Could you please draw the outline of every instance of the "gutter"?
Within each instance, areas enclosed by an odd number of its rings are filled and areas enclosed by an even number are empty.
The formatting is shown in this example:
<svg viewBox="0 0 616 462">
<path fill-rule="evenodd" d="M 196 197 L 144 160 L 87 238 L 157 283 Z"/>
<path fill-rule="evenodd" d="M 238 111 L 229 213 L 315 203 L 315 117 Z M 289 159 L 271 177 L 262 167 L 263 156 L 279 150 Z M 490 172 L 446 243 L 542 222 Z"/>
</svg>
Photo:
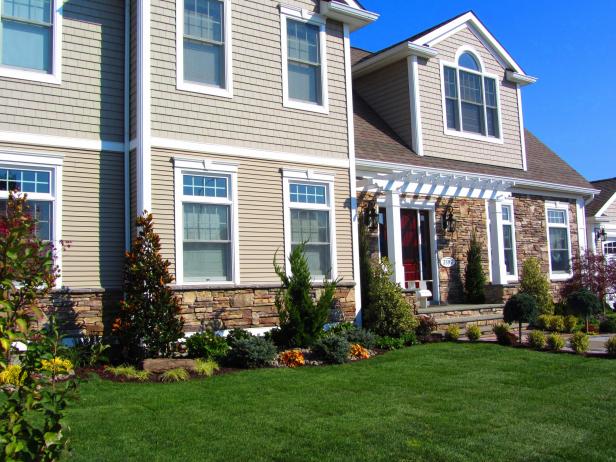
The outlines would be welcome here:
<svg viewBox="0 0 616 462">
<path fill-rule="evenodd" d="M 352 32 L 372 23 L 378 19 L 381 16 L 377 13 L 355 8 L 345 4 L 329 0 L 320 0 L 320 14 L 330 19 L 341 22 L 348 25 L 351 32 Z"/>
<path fill-rule="evenodd" d="M 395 47 L 373 56 L 353 66 L 353 79 L 375 71 L 388 65 L 407 58 L 413 56 L 426 59 L 434 58 L 438 55 L 438 51 L 427 46 L 415 44 L 411 42 L 403 42 Z"/>
<path fill-rule="evenodd" d="M 496 175 L 479 174 L 475 172 L 469 172 L 444 169 L 427 168 L 425 167 L 362 159 L 356 159 L 356 165 L 358 166 L 377 170 L 392 171 L 399 172 L 409 170 L 419 170 L 433 174 L 446 173 L 455 175 L 483 177 L 503 181 L 510 183 L 515 187 L 525 186 L 535 188 L 551 191 L 564 192 L 586 196 L 590 199 L 600 192 L 600 190 L 589 188 L 576 187 L 572 186 L 534 180 L 530 180 Z"/>
</svg>

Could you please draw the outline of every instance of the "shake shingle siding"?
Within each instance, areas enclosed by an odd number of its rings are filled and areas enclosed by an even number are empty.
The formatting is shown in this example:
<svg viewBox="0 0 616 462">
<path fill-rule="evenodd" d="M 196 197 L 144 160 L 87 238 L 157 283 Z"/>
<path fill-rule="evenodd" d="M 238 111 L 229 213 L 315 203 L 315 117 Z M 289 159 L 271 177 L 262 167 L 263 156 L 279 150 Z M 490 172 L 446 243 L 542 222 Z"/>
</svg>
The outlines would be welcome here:
<svg viewBox="0 0 616 462">
<path fill-rule="evenodd" d="M 120 141 L 123 137 L 124 47 L 124 3 L 120 0 L 67 0 L 63 7 L 64 16 L 62 31 L 62 85 L 44 84 L 0 77 L 0 130 L 5 131 Z"/>
<path fill-rule="evenodd" d="M 439 53 L 437 57 L 428 61 L 420 60 L 419 71 L 421 109 L 424 149 L 425 155 L 469 162 L 497 165 L 513 168 L 523 168 L 516 85 L 505 80 L 505 70 L 471 30 L 467 27 L 434 46 Z M 470 45 L 479 53 L 487 72 L 498 76 L 497 83 L 500 87 L 500 110 L 504 143 L 500 144 L 466 139 L 444 134 L 441 80 L 441 62 L 455 62 L 455 54 L 462 45 Z"/>
<path fill-rule="evenodd" d="M 233 99 L 176 90 L 176 67 L 175 0 L 153 0 L 152 5 L 152 124 L 153 136 L 174 139 L 338 158 L 348 158 L 346 104 L 342 24 L 333 22 L 327 23 L 327 56 L 329 99 L 329 115 L 284 108 L 282 104 L 282 75 L 279 1 L 268 0 L 258 3 L 246 0 L 232 1 L 233 79 Z M 286 3 L 315 11 L 315 1 L 291 1 Z"/>
</svg>

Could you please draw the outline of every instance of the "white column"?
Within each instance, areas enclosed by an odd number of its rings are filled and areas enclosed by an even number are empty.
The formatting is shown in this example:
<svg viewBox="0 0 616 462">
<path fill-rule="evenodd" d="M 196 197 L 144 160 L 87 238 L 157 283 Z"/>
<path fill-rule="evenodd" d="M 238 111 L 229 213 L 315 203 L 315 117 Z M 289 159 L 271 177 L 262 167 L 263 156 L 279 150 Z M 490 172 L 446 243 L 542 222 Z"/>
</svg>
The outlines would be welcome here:
<svg viewBox="0 0 616 462">
<path fill-rule="evenodd" d="M 387 192 L 386 197 L 387 238 L 388 244 L 388 256 L 394 272 L 393 276 L 395 281 L 404 288 L 404 270 L 402 256 L 401 222 L 400 213 L 400 199 L 398 194 L 394 192 Z"/>
<path fill-rule="evenodd" d="M 579 197 L 576 202 L 576 214 L 578 233 L 579 248 L 581 253 L 585 253 L 588 247 L 586 232 L 585 200 Z"/>
<path fill-rule="evenodd" d="M 137 91 L 136 158 L 137 184 L 137 195 L 136 199 L 137 209 L 137 215 L 141 215 L 146 210 L 152 212 L 151 157 L 151 103 L 150 82 L 151 78 L 150 61 L 150 51 L 151 39 L 150 35 L 151 7 L 150 0 L 138 0 L 137 5 Z"/>
<path fill-rule="evenodd" d="M 490 232 L 491 236 L 490 240 L 492 245 L 491 253 L 492 255 L 492 267 L 493 271 L 492 278 L 494 284 L 506 284 L 507 280 L 507 271 L 504 258 L 504 241 L 502 221 L 502 204 L 500 201 L 490 200 L 488 205 L 490 216 L 491 228 Z"/>
</svg>

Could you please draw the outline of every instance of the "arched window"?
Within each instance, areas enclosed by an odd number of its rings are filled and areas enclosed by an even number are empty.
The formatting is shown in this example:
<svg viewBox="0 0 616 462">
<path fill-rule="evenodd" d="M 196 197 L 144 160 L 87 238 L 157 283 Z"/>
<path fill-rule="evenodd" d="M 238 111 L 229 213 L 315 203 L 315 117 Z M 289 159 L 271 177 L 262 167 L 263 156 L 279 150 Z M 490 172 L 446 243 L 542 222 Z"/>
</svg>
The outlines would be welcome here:
<svg viewBox="0 0 616 462">
<path fill-rule="evenodd" d="M 492 77 L 486 76 L 478 58 L 471 52 L 465 51 L 459 57 L 456 65 L 447 65 L 443 67 L 444 73 L 445 105 L 447 129 L 452 130 L 477 134 L 490 137 L 500 138 L 496 80 Z"/>
</svg>

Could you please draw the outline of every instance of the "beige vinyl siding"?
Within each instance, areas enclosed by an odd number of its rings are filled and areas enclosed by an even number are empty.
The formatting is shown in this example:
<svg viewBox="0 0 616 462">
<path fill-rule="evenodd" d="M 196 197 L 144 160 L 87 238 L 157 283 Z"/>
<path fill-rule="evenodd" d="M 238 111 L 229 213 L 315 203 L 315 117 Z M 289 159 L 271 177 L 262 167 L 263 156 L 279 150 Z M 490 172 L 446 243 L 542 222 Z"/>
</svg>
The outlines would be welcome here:
<svg viewBox="0 0 616 462">
<path fill-rule="evenodd" d="M 392 64 L 370 74 L 354 80 L 354 89 L 383 119 L 398 135 L 407 145 L 411 145 L 411 127 L 410 104 L 407 61 L 403 60 Z"/>
<path fill-rule="evenodd" d="M 43 148 L 12 144 L 1 144 L 0 149 L 9 149 L 13 152 L 22 152 L 32 154 L 59 154 L 63 156 L 62 195 L 62 239 L 68 246 L 62 253 L 62 285 L 72 288 L 120 288 L 122 284 L 122 277 L 124 246 L 124 209 L 123 154 L 115 152 L 103 152 L 54 148 Z"/>
<path fill-rule="evenodd" d="M 615 201 L 607 208 L 603 215 L 610 218 L 612 222 L 616 222 L 616 201 Z"/>
<path fill-rule="evenodd" d="M 342 24 L 331 22 L 327 23 L 327 56 L 329 99 L 329 114 L 324 114 L 284 108 L 282 104 L 282 74 L 279 0 L 254 1 L 232 0 L 233 85 L 234 97 L 230 99 L 177 90 L 176 83 L 175 0 L 152 0 L 152 126 L 153 136 L 166 138 L 340 158 L 348 158 L 348 149 Z M 300 6 L 314 11 L 316 2 L 289 0 L 285 4 Z"/>
<path fill-rule="evenodd" d="M 119 141 L 123 139 L 124 8 L 122 0 L 71 0 L 65 2 L 63 8 L 64 14 L 62 32 L 62 85 L 54 85 L 0 77 L 0 130 L 18 132 Z"/>
<path fill-rule="evenodd" d="M 217 159 L 238 163 L 238 172 L 240 267 L 241 283 L 256 283 L 279 282 L 272 268 L 272 261 L 277 249 L 281 260 L 284 250 L 283 196 L 281 169 L 285 167 L 308 168 L 335 173 L 335 208 L 338 273 L 348 282 L 353 281 L 351 227 L 349 204 L 350 192 L 348 170 L 327 168 L 318 166 L 289 164 L 278 162 L 241 158 L 229 156 L 222 157 L 221 156 L 190 156 L 199 159 Z M 174 263 L 175 257 L 174 204 L 173 156 L 187 157 L 186 152 L 176 153 L 153 150 L 152 157 L 153 208 L 156 230 L 160 234 L 164 257 Z"/>
<path fill-rule="evenodd" d="M 437 57 L 428 61 L 420 60 L 419 71 L 421 109 L 424 149 L 424 153 L 431 156 L 517 168 L 523 168 L 516 85 L 505 80 L 505 70 L 476 36 L 467 27 L 434 46 L 439 53 Z M 454 63 L 456 51 L 463 45 L 470 45 L 479 53 L 487 72 L 499 76 L 497 82 L 500 86 L 500 110 L 504 143 L 500 144 L 467 139 L 444 134 L 441 80 L 441 61 Z"/>
</svg>

